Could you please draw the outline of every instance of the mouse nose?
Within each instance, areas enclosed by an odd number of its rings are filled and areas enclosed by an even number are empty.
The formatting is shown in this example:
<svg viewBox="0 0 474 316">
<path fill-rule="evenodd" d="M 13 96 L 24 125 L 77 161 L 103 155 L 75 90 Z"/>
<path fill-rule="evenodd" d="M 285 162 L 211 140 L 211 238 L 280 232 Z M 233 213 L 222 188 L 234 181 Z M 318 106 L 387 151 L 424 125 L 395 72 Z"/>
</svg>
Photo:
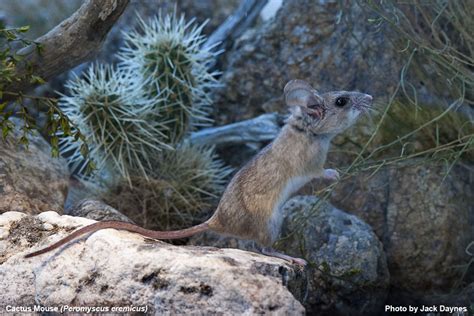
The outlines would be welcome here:
<svg viewBox="0 0 474 316">
<path fill-rule="evenodd" d="M 367 103 L 371 103 L 373 101 L 373 97 L 372 96 L 368 94 L 364 94 L 364 99 L 365 99 Z"/>
</svg>

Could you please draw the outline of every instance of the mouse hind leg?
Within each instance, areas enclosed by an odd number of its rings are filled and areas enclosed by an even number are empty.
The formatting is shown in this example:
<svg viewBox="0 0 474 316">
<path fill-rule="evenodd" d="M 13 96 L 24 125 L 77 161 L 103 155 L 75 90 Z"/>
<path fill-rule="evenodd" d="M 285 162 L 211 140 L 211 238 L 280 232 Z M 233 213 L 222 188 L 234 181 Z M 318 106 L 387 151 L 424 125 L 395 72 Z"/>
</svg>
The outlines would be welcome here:
<svg viewBox="0 0 474 316">
<path fill-rule="evenodd" d="M 277 251 L 270 247 L 264 247 L 261 252 L 265 255 L 282 259 L 294 264 L 296 264 L 302 266 L 306 266 L 307 264 L 306 260 L 305 260 L 301 258 L 296 258 Z"/>
</svg>

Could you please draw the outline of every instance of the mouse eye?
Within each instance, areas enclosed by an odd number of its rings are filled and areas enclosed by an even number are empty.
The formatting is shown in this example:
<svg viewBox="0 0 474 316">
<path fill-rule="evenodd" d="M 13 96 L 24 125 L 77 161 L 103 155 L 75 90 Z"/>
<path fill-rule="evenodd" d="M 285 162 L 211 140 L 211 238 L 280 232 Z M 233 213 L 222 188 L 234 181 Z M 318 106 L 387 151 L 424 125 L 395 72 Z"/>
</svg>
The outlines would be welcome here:
<svg viewBox="0 0 474 316">
<path fill-rule="evenodd" d="M 348 102 L 349 101 L 347 97 L 338 97 L 335 101 L 335 105 L 339 107 L 341 107 L 345 106 Z"/>
</svg>

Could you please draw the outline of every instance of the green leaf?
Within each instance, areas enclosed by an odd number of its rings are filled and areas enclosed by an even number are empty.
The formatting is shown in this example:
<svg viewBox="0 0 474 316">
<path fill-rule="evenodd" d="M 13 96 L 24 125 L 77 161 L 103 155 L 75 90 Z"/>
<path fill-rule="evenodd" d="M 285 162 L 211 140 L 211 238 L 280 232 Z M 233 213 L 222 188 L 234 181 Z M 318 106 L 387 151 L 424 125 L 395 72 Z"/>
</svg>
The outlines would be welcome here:
<svg viewBox="0 0 474 316">
<path fill-rule="evenodd" d="M 13 111 L 9 111 L 4 113 L 3 112 L 3 116 L 4 120 L 8 120 L 13 114 Z"/>
<path fill-rule="evenodd" d="M 70 125 L 69 122 L 66 117 L 61 117 L 59 121 L 61 128 L 65 135 L 65 136 L 69 136 L 71 133 Z"/>
<path fill-rule="evenodd" d="M 94 161 L 90 160 L 87 163 L 86 170 L 86 174 L 88 175 L 90 174 L 97 169 L 96 165 L 95 165 Z"/>
<path fill-rule="evenodd" d="M 35 75 L 31 75 L 31 77 L 30 82 L 34 84 L 42 84 L 47 83 L 40 77 Z"/>
<path fill-rule="evenodd" d="M 28 148 L 28 143 L 29 145 L 28 138 L 24 135 L 19 139 L 19 143 L 23 145 L 27 148 Z"/>
<path fill-rule="evenodd" d="M 78 141 L 81 135 L 80 132 L 78 132 L 78 131 L 74 133 L 74 141 Z"/>
<path fill-rule="evenodd" d="M 86 144 L 82 144 L 80 148 L 80 152 L 83 157 L 87 157 L 89 153 L 89 149 L 87 145 Z"/>
<path fill-rule="evenodd" d="M 50 134 L 52 135 L 56 134 L 56 133 L 58 129 L 58 124 L 57 120 L 56 120 L 53 118 L 50 125 Z"/>
<path fill-rule="evenodd" d="M 51 153 L 52 157 L 56 158 L 59 157 L 59 151 L 58 147 L 52 147 L 51 149 Z"/>
<path fill-rule="evenodd" d="M 23 26 L 19 28 L 18 27 L 18 32 L 20 32 L 24 33 L 28 31 L 29 31 L 30 27 L 31 26 L 26 25 L 24 26 Z"/>
<path fill-rule="evenodd" d="M 58 148 L 59 139 L 58 136 L 52 136 L 50 142 L 51 142 L 51 146 L 54 148 Z"/>
<path fill-rule="evenodd" d="M 14 33 L 10 31 L 5 31 L 5 34 L 8 41 L 12 41 L 16 39 L 16 37 L 15 33 Z"/>
<path fill-rule="evenodd" d="M 4 124 L 2 129 L 2 133 L 3 139 L 7 139 L 6 138 L 11 130 L 11 129 L 8 124 Z"/>
</svg>

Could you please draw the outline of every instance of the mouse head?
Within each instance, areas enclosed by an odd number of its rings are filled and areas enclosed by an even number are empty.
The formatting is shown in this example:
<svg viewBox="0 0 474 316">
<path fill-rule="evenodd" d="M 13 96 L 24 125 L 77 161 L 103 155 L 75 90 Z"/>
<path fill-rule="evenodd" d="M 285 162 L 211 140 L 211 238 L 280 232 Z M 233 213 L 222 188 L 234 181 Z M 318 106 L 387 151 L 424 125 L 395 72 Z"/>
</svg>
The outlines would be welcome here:
<svg viewBox="0 0 474 316">
<path fill-rule="evenodd" d="M 286 103 L 290 108 L 292 115 L 287 122 L 300 128 L 311 132 L 315 134 L 338 134 L 354 124 L 361 112 L 366 112 L 372 103 L 372 96 L 363 93 L 343 91 L 336 91 L 320 94 L 305 81 L 301 80 L 292 80 L 286 84 L 284 91 Z"/>
</svg>

